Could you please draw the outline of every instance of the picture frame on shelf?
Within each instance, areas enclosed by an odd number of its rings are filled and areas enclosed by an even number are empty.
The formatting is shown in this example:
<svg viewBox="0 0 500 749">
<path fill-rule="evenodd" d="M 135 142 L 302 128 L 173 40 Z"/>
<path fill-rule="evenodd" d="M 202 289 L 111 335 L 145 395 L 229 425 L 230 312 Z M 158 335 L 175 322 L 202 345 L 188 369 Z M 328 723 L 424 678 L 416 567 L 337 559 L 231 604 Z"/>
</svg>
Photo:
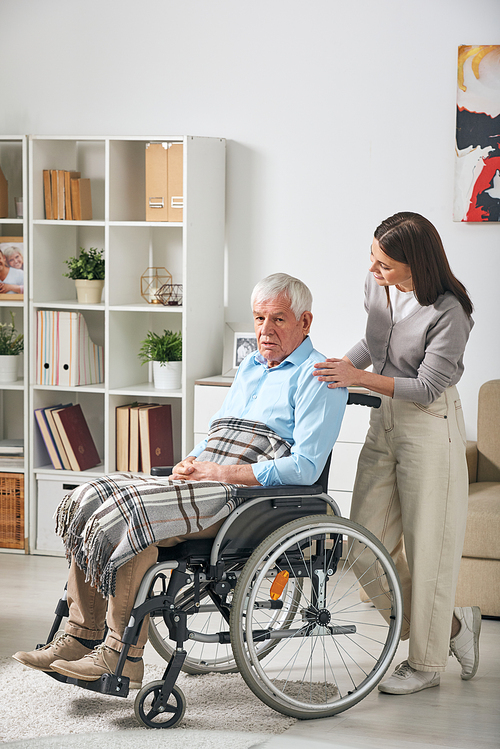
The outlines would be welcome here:
<svg viewBox="0 0 500 749">
<path fill-rule="evenodd" d="M 24 277 L 25 261 L 24 242 L 22 236 L 0 236 L 0 300 L 9 301 L 23 301 L 24 297 Z"/>
<path fill-rule="evenodd" d="M 234 377 L 241 362 L 249 353 L 257 350 L 257 344 L 256 335 L 252 323 L 231 323 L 225 325 L 224 349 L 223 358 L 223 367 L 222 376 Z"/>
</svg>

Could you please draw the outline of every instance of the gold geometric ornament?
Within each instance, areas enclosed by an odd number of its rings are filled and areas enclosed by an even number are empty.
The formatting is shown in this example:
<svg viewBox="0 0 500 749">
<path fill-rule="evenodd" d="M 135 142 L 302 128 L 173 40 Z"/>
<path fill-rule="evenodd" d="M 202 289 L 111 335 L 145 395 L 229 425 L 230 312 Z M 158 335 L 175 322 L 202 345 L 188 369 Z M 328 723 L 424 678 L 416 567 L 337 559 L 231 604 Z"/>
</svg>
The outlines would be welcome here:
<svg viewBox="0 0 500 749">
<path fill-rule="evenodd" d="M 148 267 L 141 277 L 141 295 L 149 304 L 162 304 L 161 300 L 156 295 L 161 288 L 163 286 L 168 283 L 172 284 L 172 275 L 165 267 Z"/>
</svg>

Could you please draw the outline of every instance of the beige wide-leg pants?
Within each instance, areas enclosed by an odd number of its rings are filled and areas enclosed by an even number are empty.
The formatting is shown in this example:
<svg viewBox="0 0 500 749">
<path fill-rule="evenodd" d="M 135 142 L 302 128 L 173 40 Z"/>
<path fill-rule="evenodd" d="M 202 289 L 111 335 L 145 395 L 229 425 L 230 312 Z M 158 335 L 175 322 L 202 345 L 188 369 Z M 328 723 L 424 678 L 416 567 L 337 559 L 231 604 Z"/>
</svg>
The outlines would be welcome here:
<svg viewBox="0 0 500 749">
<path fill-rule="evenodd" d="M 468 497 L 468 478 L 465 454 L 465 428 L 460 400 L 456 387 L 450 387 L 429 407 L 382 396 L 381 409 L 372 409 L 369 432 L 359 458 L 350 518 L 373 532 L 389 551 L 397 568 L 403 589 L 404 611 L 402 639 L 409 639 L 409 663 L 413 668 L 423 671 L 444 671 L 448 660 L 451 625 L 456 587 L 466 526 Z M 356 575 L 362 580 L 364 571 L 362 563 L 356 568 Z M 381 592 L 368 587 L 364 589 L 373 598 Z M 377 607 L 385 609 L 377 597 Z"/>
</svg>

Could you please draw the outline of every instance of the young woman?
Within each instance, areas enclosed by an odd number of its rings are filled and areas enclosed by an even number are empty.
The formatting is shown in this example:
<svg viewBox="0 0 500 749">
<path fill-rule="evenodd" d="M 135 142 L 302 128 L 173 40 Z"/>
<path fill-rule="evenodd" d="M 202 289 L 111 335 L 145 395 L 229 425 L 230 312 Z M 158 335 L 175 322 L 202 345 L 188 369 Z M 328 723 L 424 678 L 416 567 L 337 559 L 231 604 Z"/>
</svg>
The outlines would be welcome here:
<svg viewBox="0 0 500 749">
<path fill-rule="evenodd" d="M 381 691 L 396 694 L 407 694 L 438 685 L 451 650 L 462 665 L 462 679 L 470 679 L 477 671 L 480 612 L 477 607 L 454 608 L 454 598 L 466 524 L 468 493 L 464 420 L 456 386 L 463 373 L 463 354 L 472 326 L 472 304 L 464 286 L 452 275 L 438 231 L 420 214 L 405 212 L 389 217 L 376 229 L 371 249 L 371 263 L 365 287 L 365 305 L 368 315 L 366 334 L 342 359 L 332 358 L 315 365 L 318 380 L 330 382 L 329 387 L 361 386 L 382 395 L 382 408 L 372 410 L 369 430 L 359 458 L 350 518 L 372 531 L 388 549 L 397 567 L 403 588 L 404 612 L 402 639 L 409 639 L 409 655 L 390 678 L 378 685 Z M 366 592 L 371 598 L 384 595 L 360 563 L 355 568 Z"/>
</svg>

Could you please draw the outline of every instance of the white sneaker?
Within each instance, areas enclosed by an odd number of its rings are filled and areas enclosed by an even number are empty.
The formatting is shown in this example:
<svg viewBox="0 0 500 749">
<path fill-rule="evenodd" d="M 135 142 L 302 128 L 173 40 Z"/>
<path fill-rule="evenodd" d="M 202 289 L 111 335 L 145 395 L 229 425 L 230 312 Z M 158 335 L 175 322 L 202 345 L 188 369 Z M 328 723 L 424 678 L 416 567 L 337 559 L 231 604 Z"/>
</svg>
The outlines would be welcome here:
<svg viewBox="0 0 500 749">
<path fill-rule="evenodd" d="M 378 690 L 385 693 L 394 694 L 411 694 L 430 687 L 439 686 L 440 682 L 440 676 L 439 672 L 431 672 L 417 671 L 409 665 L 408 661 L 404 661 L 396 669 L 390 677 L 378 685 Z"/>
<path fill-rule="evenodd" d="M 450 654 L 454 655 L 462 666 L 461 678 L 464 680 L 469 680 L 476 674 L 479 661 L 479 636 L 481 628 L 481 615 L 480 608 L 476 606 L 470 607 L 455 607 L 454 613 L 461 625 L 460 629 L 457 635 L 450 640 Z"/>
</svg>

